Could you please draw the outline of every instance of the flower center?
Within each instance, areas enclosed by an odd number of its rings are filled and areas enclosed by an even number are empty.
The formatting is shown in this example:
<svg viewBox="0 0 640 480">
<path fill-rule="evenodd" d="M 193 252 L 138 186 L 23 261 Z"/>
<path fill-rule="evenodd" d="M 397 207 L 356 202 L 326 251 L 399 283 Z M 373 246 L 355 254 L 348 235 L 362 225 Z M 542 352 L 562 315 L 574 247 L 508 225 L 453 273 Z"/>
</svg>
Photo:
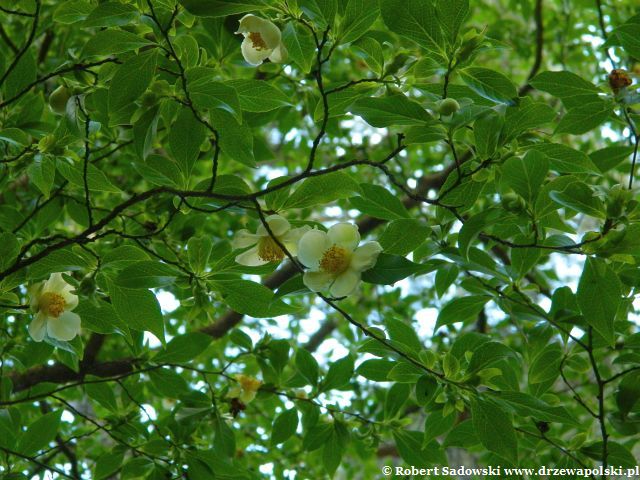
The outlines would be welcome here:
<svg viewBox="0 0 640 480">
<path fill-rule="evenodd" d="M 39 304 L 40 310 L 46 312 L 49 316 L 58 318 L 62 313 L 66 305 L 64 298 L 60 295 L 56 293 L 50 292 L 46 292 L 41 295 L 39 300 Z"/>
<path fill-rule="evenodd" d="M 260 259 L 270 262 L 275 261 L 280 261 L 284 258 L 285 254 L 273 238 L 269 236 L 265 236 L 260 239 L 258 243 L 258 255 Z"/>
<path fill-rule="evenodd" d="M 265 50 L 268 48 L 266 43 L 259 32 L 249 32 L 249 37 L 252 42 L 253 47 L 257 50 Z"/>
<path fill-rule="evenodd" d="M 350 254 L 346 249 L 337 245 L 334 245 L 324 253 L 319 265 L 322 270 L 328 273 L 336 275 L 342 273 L 349 267 L 350 261 Z"/>
</svg>

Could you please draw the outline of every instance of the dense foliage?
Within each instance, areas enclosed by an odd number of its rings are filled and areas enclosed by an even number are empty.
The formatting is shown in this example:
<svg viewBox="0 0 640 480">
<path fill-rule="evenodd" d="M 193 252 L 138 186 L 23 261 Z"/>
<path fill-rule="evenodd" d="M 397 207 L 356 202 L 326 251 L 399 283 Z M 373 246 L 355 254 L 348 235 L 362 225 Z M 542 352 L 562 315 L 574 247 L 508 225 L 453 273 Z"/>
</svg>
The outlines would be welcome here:
<svg viewBox="0 0 640 480">
<path fill-rule="evenodd" d="M 633 178 L 638 154 L 640 15 L 634 0 L 19 0 L 0 0 L 0 474 L 5 478 L 381 478 L 382 466 L 635 467 L 640 446 L 640 336 L 634 302 L 640 290 L 640 208 Z"/>
</svg>

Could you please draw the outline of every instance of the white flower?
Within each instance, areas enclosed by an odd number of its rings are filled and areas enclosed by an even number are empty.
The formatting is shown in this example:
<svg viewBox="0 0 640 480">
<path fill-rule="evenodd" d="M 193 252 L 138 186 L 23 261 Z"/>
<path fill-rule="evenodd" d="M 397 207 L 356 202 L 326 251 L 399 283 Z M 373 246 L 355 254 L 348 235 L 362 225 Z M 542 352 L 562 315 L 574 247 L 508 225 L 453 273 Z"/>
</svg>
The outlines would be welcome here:
<svg viewBox="0 0 640 480">
<path fill-rule="evenodd" d="M 369 242 L 358 247 L 360 236 L 357 226 L 350 223 L 339 223 L 334 225 L 326 232 L 314 229 L 304 234 L 300 240 L 298 247 L 298 259 L 311 270 L 303 274 L 303 282 L 309 289 L 316 292 L 328 289 L 333 297 L 341 297 L 349 295 L 356 289 L 360 282 L 362 272 L 371 268 L 375 265 L 382 248 L 377 242 Z"/>
<path fill-rule="evenodd" d="M 281 63 L 285 62 L 288 56 L 287 50 L 281 41 L 281 33 L 277 26 L 270 21 L 251 14 L 247 14 L 240 20 L 238 30 L 235 34 L 241 34 L 245 37 L 241 46 L 241 50 L 244 58 L 248 63 L 254 66 L 259 66 L 267 57 L 272 62 L 277 63 Z"/>
<path fill-rule="evenodd" d="M 237 398 L 246 405 L 254 399 L 262 383 L 261 381 L 253 377 L 241 374 L 239 374 L 234 377 L 238 383 L 230 389 L 227 395 L 228 398 Z"/>
<path fill-rule="evenodd" d="M 234 249 L 240 248 L 253 247 L 239 255 L 235 259 L 237 263 L 248 266 L 259 266 L 270 262 L 283 260 L 285 256 L 284 252 L 271 236 L 262 223 L 258 228 L 256 234 L 251 233 L 245 229 L 238 231 L 232 242 Z M 284 218 L 276 214 L 266 218 L 266 222 L 274 235 L 283 246 L 294 256 L 297 251 L 297 244 L 301 236 L 310 229 L 308 226 L 292 229 L 290 223 Z"/>
<path fill-rule="evenodd" d="M 47 281 L 41 282 L 30 287 L 31 309 L 37 313 L 28 328 L 31 337 L 37 342 L 42 341 L 45 336 L 62 341 L 69 341 L 79 334 L 81 329 L 79 316 L 71 311 L 78 305 L 78 296 L 72 293 L 74 287 L 66 282 L 60 273 L 53 273 Z"/>
</svg>

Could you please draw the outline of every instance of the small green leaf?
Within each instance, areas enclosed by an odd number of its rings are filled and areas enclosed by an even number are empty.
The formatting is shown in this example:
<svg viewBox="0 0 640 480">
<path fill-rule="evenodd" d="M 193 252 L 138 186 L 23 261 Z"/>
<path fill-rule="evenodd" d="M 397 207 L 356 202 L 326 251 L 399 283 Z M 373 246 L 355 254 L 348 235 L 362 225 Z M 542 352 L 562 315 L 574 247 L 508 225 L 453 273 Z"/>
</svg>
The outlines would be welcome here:
<svg viewBox="0 0 640 480">
<path fill-rule="evenodd" d="M 591 326 L 607 340 L 612 346 L 615 340 L 614 327 L 615 316 L 622 299 L 622 286 L 616 273 L 604 260 L 593 258 L 587 258 L 578 286 L 577 295 L 578 303 L 587 323 Z"/>
<path fill-rule="evenodd" d="M 492 297 L 485 295 L 473 295 L 453 299 L 442 308 L 438 316 L 435 328 L 437 330 L 438 328 L 460 322 L 466 322 L 470 320 L 474 320 L 482 310 L 484 306 Z"/>
<path fill-rule="evenodd" d="M 104 55 L 113 55 L 130 51 L 153 44 L 154 43 L 142 37 L 124 30 L 114 29 L 107 29 L 98 32 L 92 36 L 85 46 L 83 52 L 83 56 Z"/>
<path fill-rule="evenodd" d="M 385 188 L 377 185 L 363 183 L 359 185 L 363 196 L 353 197 L 349 199 L 350 203 L 361 212 L 374 217 L 389 220 L 393 220 L 411 217 L 408 211 L 399 199 Z"/>
<path fill-rule="evenodd" d="M 131 289 L 144 289 L 162 287 L 173 284 L 175 279 L 182 274 L 174 267 L 158 261 L 141 261 L 128 266 L 121 271 L 115 279 L 115 283 L 120 286 Z"/>
<path fill-rule="evenodd" d="M 271 441 L 271 445 L 276 445 L 284 442 L 295 434 L 299 422 L 297 409 L 294 408 L 284 411 L 274 418 L 272 428 Z"/>
<path fill-rule="evenodd" d="M 295 358 L 295 363 L 297 368 L 304 378 L 308 381 L 310 385 L 315 386 L 318 380 L 318 363 L 310 352 L 303 348 L 299 348 L 296 353 Z"/>
<path fill-rule="evenodd" d="M 389 254 L 406 255 L 417 248 L 427 239 L 432 228 L 415 219 L 398 219 L 390 222 L 385 229 L 379 238 L 379 242 L 385 252 Z"/>
<path fill-rule="evenodd" d="M 515 84 L 507 77 L 503 74 L 497 71 L 481 67 L 469 67 L 459 72 L 462 79 L 471 89 L 481 96 L 497 103 L 504 103 L 513 105 L 518 96 L 517 90 Z"/>
<path fill-rule="evenodd" d="M 490 451 L 509 461 L 513 464 L 517 464 L 518 458 L 518 444 L 516 434 L 512 424 L 511 419 L 495 401 L 481 397 L 475 397 L 471 399 L 471 411 L 473 427 L 482 444 Z"/>
<path fill-rule="evenodd" d="M 32 456 L 37 452 L 45 448 L 53 441 L 57 434 L 62 413 L 62 410 L 57 410 L 43 415 L 30 425 L 21 437 L 16 449 L 19 452 L 25 455 Z"/>
<path fill-rule="evenodd" d="M 225 82 L 236 90 L 243 111 L 252 112 L 268 112 L 283 107 L 292 105 L 289 97 L 276 87 L 267 82 L 262 80 L 237 79 Z"/>
<path fill-rule="evenodd" d="M 199 355 L 208 347 L 212 340 L 211 336 L 195 332 L 174 337 L 166 346 L 163 350 L 161 350 L 153 357 L 153 361 L 159 363 L 183 363 L 188 362 L 195 358 Z"/>
<path fill-rule="evenodd" d="M 378 0 L 348 0 L 346 3 L 345 12 L 339 27 L 338 36 L 341 43 L 348 43 L 356 40 L 362 36 L 373 24 L 376 20 L 379 14 L 379 4 Z"/>
<path fill-rule="evenodd" d="M 518 194 L 529 202 L 533 202 L 536 198 L 548 171 L 549 165 L 547 157 L 543 154 L 534 150 L 530 150 L 524 157 L 511 157 L 502 166 L 503 180 L 509 186 Z"/>
<path fill-rule="evenodd" d="M 357 183 L 348 174 L 341 172 L 335 172 L 324 175 L 316 176 L 308 178 L 293 192 L 283 206 L 284 209 L 301 208 L 329 203 L 338 199 L 350 197 L 354 193 L 359 193 L 360 189 Z"/>
<path fill-rule="evenodd" d="M 382 285 L 391 285 L 398 281 L 415 274 L 427 273 L 436 269 L 435 265 L 423 264 L 425 265 L 415 263 L 401 256 L 382 253 L 378 256 L 377 264 L 372 268 L 364 272 L 362 276 L 363 281 L 370 283 Z"/>
<path fill-rule="evenodd" d="M 212 239 L 208 236 L 202 236 L 200 237 L 194 237 L 190 239 L 187 244 L 187 249 L 189 265 L 195 273 L 200 274 L 204 273 L 207 267 L 213 246 Z"/>
<path fill-rule="evenodd" d="M 290 58 L 301 69 L 304 74 L 310 71 L 316 57 L 315 53 L 316 49 L 313 37 L 309 31 L 295 22 L 288 22 L 282 32 L 282 41 L 287 49 Z"/>
<path fill-rule="evenodd" d="M 149 290 L 124 288 L 110 281 L 109 284 L 109 290 L 113 306 L 121 321 L 135 330 L 144 331 L 148 331 L 154 334 L 160 341 L 164 342 L 164 321 L 158 301 L 153 293 Z"/>
<path fill-rule="evenodd" d="M 330 364 L 329 370 L 322 383 L 320 391 L 328 391 L 334 389 L 338 389 L 348 384 L 354 372 L 354 361 L 352 355 L 348 355 Z"/>
<path fill-rule="evenodd" d="M 200 152 L 200 147 L 207 136 L 205 127 L 194 115 L 190 108 L 182 107 L 171 127 L 168 138 L 171 151 L 185 177 L 189 177 Z"/>
<path fill-rule="evenodd" d="M 383 128 L 393 125 L 416 125 L 428 123 L 432 121 L 431 115 L 418 103 L 409 99 L 405 94 L 396 94 L 390 96 L 361 98 L 354 103 L 350 110 L 352 114 L 363 117 L 366 122 L 375 127 Z"/>
</svg>

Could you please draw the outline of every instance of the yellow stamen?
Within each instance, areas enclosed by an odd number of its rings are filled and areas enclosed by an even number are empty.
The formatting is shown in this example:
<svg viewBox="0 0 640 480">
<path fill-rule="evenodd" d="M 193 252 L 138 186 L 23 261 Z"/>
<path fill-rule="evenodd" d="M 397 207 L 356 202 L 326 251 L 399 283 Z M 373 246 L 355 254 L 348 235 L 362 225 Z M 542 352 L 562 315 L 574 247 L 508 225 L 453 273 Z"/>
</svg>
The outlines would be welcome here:
<svg viewBox="0 0 640 480">
<path fill-rule="evenodd" d="M 59 294 L 51 292 L 44 292 L 40 297 L 39 302 L 39 306 L 40 310 L 45 312 L 48 316 L 55 317 L 59 317 L 65 309 L 66 303 L 63 297 Z"/>
<path fill-rule="evenodd" d="M 265 236 L 260 239 L 258 243 L 258 257 L 263 260 L 269 262 L 276 261 L 280 261 L 284 258 L 285 254 L 273 238 L 269 236 Z"/>
<path fill-rule="evenodd" d="M 236 378 L 241 387 L 243 391 L 252 393 L 257 391 L 260 387 L 262 383 L 261 381 L 253 377 L 240 374 L 236 376 Z"/>
<path fill-rule="evenodd" d="M 342 273 L 349 267 L 350 261 L 350 253 L 344 248 L 337 245 L 334 245 L 324 253 L 319 265 L 322 270 L 328 273 L 336 275 Z"/>
<path fill-rule="evenodd" d="M 265 50 L 268 48 L 266 43 L 259 32 L 252 32 L 249 34 L 249 38 L 252 42 L 253 47 L 257 50 Z"/>
</svg>

